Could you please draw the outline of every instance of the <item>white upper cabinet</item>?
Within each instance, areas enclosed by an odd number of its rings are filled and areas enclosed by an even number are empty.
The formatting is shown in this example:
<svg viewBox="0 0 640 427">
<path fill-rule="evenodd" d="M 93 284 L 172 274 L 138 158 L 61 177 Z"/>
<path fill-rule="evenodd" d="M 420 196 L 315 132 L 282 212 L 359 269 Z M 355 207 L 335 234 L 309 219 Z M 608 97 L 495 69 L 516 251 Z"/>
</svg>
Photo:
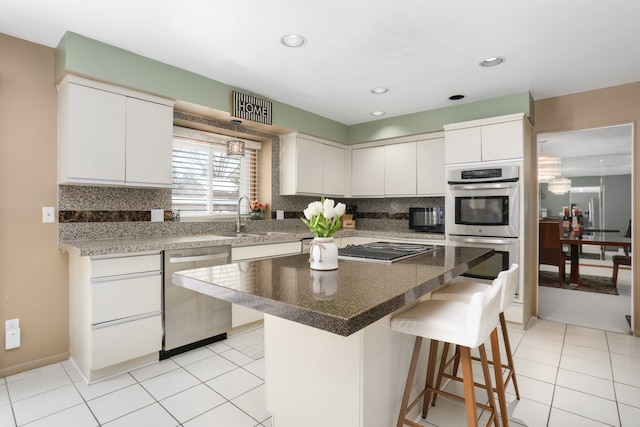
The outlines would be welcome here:
<svg viewBox="0 0 640 427">
<path fill-rule="evenodd" d="M 384 170 L 385 181 L 384 184 L 384 195 L 389 196 L 416 196 L 416 142 L 412 141 L 404 143 L 385 145 L 384 161 L 385 159 Z"/>
<path fill-rule="evenodd" d="M 351 151 L 352 163 L 352 175 L 351 180 L 353 197 L 393 197 L 442 196 L 445 190 L 444 181 L 445 176 L 444 167 L 444 139 L 441 133 L 435 133 L 418 137 L 405 137 L 390 139 L 379 145 L 368 145 L 359 148 L 355 147 Z"/>
<path fill-rule="evenodd" d="M 417 168 L 416 172 L 417 176 L 417 195 L 424 196 L 442 196 L 445 192 L 445 165 L 444 161 L 445 155 L 445 139 L 441 137 L 439 138 L 417 141 L 416 146 L 416 150 Z"/>
<path fill-rule="evenodd" d="M 127 97 L 126 144 L 126 183 L 145 185 L 151 184 L 172 185 L 172 144 L 173 122 L 173 109 L 168 106 Z"/>
<path fill-rule="evenodd" d="M 351 154 L 352 158 L 351 171 L 352 197 L 381 197 L 384 195 L 385 183 L 385 146 L 370 147 L 353 149 Z"/>
<path fill-rule="evenodd" d="M 524 115 L 520 113 L 511 115 L 453 124 L 445 125 L 445 163 L 449 164 L 516 159 L 524 158 Z"/>
<path fill-rule="evenodd" d="M 111 185 L 125 185 L 159 187 L 170 187 L 172 182 L 172 168 L 171 161 L 173 114 L 173 101 L 140 93 L 69 75 L 60 83 L 58 98 L 58 183 L 77 183 Z"/>
<path fill-rule="evenodd" d="M 306 195 L 345 196 L 346 149 L 321 140 L 293 133 L 281 136 L 280 153 L 280 195 Z"/>
</svg>

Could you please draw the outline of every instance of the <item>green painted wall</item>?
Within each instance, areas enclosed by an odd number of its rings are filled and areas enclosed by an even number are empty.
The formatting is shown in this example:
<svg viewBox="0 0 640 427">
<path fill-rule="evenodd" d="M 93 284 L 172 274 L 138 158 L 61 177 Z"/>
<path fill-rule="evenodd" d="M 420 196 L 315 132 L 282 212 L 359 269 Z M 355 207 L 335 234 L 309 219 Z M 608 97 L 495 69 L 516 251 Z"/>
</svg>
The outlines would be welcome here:
<svg viewBox="0 0 640 427">
<path fill-rule="evenodd" d="M 442 131 L 445 124 L 455 123 L 484 118 L 493 117 L 522 112 L 527 116 L 531 117 L 533 101 L 528 92 L 524 92 L 491 99 L 463 104 L 432 110 L 379 120 L 350 126 L 348 137 L 350 143 L 376 140 L 408 135 Z"/>
<path fill-rule="evenodd" d="M 230 111 L 230 94 L 232 90 L 245 91 L 182 69 L 147 58 L 133 53 L 68 31 L 60 42 L 56 50 L 55 78 L 58 82 L 66 72 L 70 72 L 127 87 L 226 112 Z M 472 102 L 444 108 L 390 118 L 349 126 L 280 102 L 273 100 L 273 125 L 347 144 L 363 142 L 442 130 L 445 124 L 522 112 L 533 120 L 533 102 L 528 91 L 483 101 Z"/>
</svg>

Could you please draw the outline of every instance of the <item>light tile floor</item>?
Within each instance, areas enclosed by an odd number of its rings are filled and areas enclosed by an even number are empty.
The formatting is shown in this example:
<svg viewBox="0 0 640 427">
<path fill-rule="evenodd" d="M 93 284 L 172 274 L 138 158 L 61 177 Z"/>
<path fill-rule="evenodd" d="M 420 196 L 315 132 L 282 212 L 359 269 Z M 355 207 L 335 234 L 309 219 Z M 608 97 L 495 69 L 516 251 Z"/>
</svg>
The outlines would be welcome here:
<svg viewBox="0 0 640 427">
<path fill-rule="evenodd" d="M 261 327 L 231 337 L 227 340 L 88 386 L 82 380 L 71 362 L 63 362 L 0 379 L 0 426 L 65 427 L 102 425 L 111 427 L 140 426 L 168 427 L 181 426 L 270 427 L 271 418 L 265 407 L 264 391 L 263 335 Z M 640 337 L 541 320 L 537 320 L 525 331 L 511 329 L 509 333 L 514 354 L 521 399 L 517 401 L 511 384 L 507 391 L 509 417 L 513 426 L 548 426 L 555 427 L 578 426 L 638 426 L 640 418 Z M 441 397 L 421 424 L 425 426 L 453 427 L 466 425 L 465 412 L 459 403 Z M 486 421 L 486 414 L 478 411 L 479 420 Z M 457 388 L 459 384 L 449 384 L 449 388 Z"/>
<path fill-rule="evenodd" d="M 271 427 L 271 416 L 265 409 L 264 384 L 263 328 L 259 327 L 233 336 L 223 341 L 90 385 L 86 384 L 70 361 L 54 364 L 0 379 L 0 427 L 26 426 L 33 427 L 74 427 L 97 426 L 120 427 L 171 427 L 180 426 Z"/>
</svg>

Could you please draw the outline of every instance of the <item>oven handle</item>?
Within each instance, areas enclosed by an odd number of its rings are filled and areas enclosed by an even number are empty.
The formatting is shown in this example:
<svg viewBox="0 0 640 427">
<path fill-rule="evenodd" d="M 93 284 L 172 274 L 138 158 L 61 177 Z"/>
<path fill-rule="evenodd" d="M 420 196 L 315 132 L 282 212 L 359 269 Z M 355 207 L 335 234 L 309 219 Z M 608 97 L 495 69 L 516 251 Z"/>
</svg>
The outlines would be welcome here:
<svg viewBox="0 0 640 427">
<path fill-rule="evenodd" d="M 507 183 L 489 183 L 467 184 L 450 184 L 450 189 L 461 190 L 477 190 L 494 189 L 517 188 L 519 183 L 515 182 L 509 182 Z"/>
<path fill-rule="evenodd" d="M 515 245 L 519 242 L 517 238 L 513 239 L 505 238 L 507 239 L 495 238 L 474 237 L 458 236 L 453 236 L 449 235 L 449 240 L 462 242 L 469 243 L 490 244 L 501 245 Z"/>
</svg>

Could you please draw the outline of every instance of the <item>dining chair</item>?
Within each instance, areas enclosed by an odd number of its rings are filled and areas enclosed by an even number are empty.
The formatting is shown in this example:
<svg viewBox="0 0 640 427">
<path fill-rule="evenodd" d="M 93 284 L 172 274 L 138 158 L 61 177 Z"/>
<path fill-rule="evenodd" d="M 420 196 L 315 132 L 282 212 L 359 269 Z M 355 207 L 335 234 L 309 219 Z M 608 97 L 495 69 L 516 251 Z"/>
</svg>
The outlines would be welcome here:
<svg viewBox="0 0 640 427">
<path fill-rule="evenodd" d="M 562 284 L 565 280 L 566 262 L 567 258 L 563 250 L 560 241 L 562 223 L 558 221 L 547 220 L 539 222 L 539 265 L 551 265 L 559 267 L 559 283 Z"/>
<path fill-rule="evenodd" d="M 624 250 L 625 255 L 616 255 L 612 257 L 613 267 L 613 284 L 614 288 L 617 288 L 618 273 L 620 265 L 631 266 L 631 257 L 629 254 L 629 248 L 625 247 Z M 631 238 L 631 220 L 630 220 L 624 237 Z"/>
</svg>

